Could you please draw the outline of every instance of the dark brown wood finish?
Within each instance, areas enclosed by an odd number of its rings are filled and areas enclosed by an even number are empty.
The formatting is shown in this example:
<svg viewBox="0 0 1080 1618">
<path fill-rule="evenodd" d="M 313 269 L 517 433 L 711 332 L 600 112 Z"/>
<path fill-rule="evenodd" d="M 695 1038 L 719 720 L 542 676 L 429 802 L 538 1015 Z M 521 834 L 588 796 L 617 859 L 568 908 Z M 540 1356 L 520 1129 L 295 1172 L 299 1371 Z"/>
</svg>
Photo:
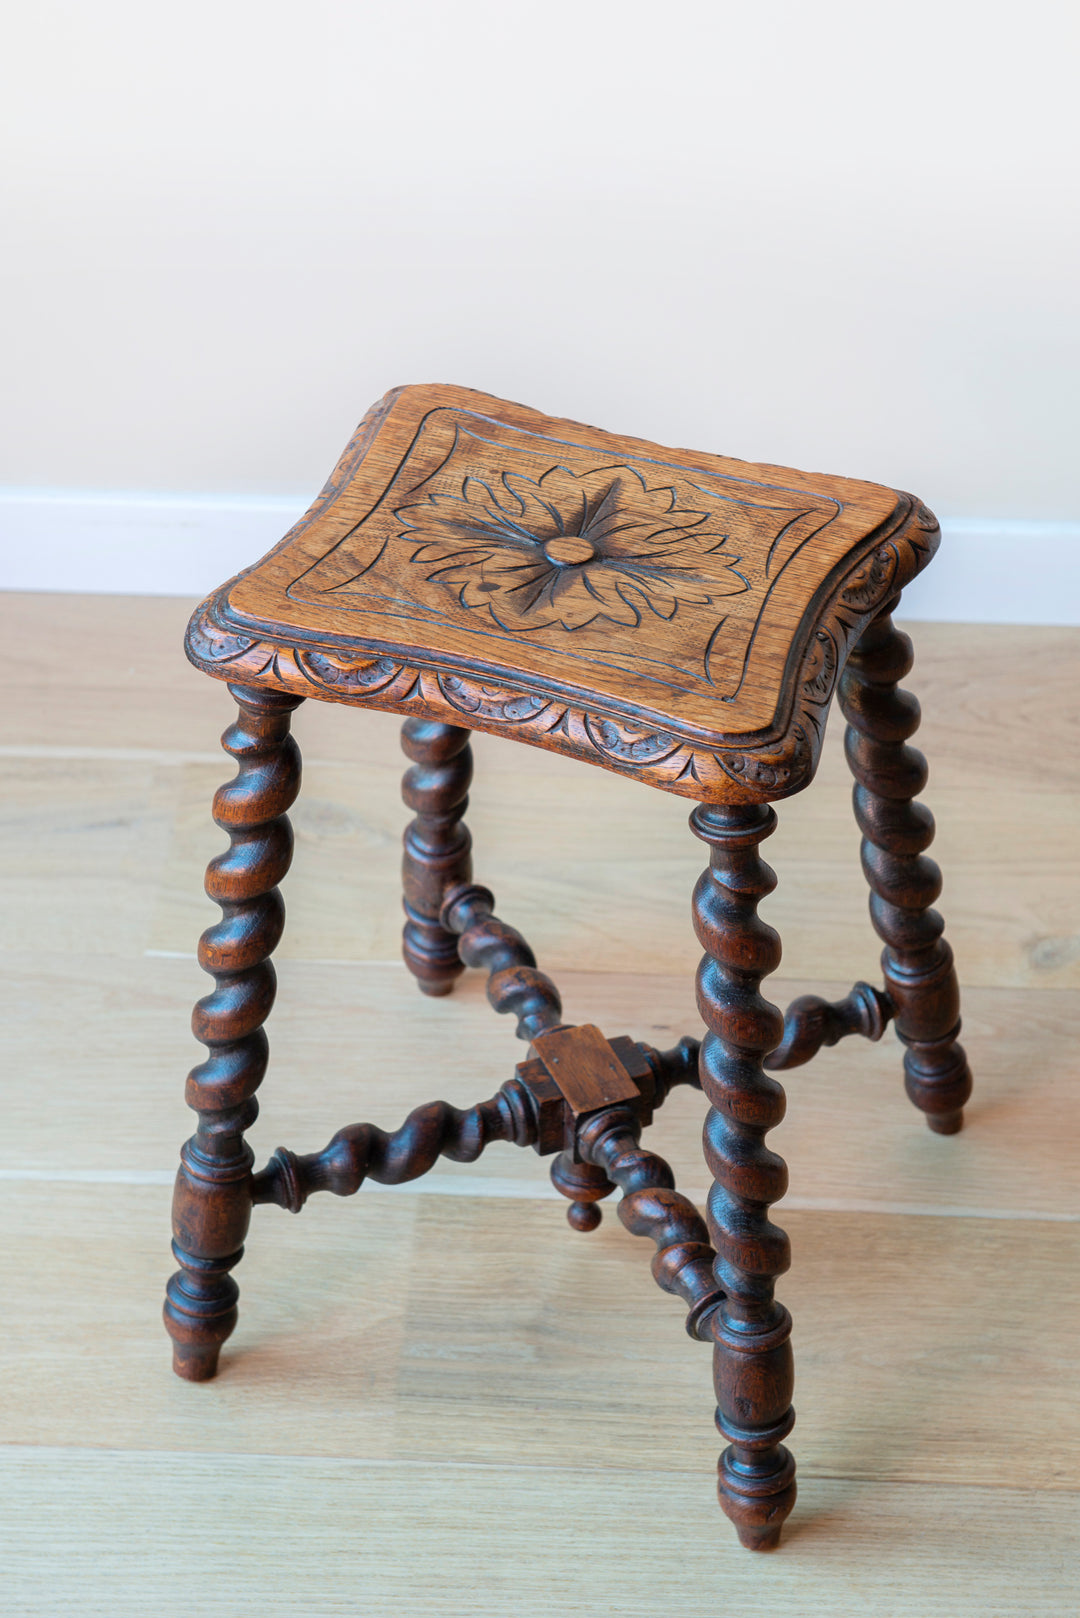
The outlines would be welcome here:
<svg viewBox="0 0 1080 1618">
<path fill-rule="evenodd" d="M 656 1249 L 651 1271 L 663 1290 L 678 1295 L 689 1305 L 687 1329 L 690 1336 L 709 1341 L 713 1317 L 723 1295 L 714 1275 L 716 1258 L 705 1222 L 692 1203 L 675 1189 L 674 1173 L 664 1159 L 640 1147 L 642 1122 L 636 1109 L 620 1105 L 593 1115 L 578 1129 L 578 1149 L 586 1159 L 602 1169 L 606 1178 L 623 1190 L 618 1217 L 629 1233 L 653 1239 Z"/>
<path fill-rule="evenodd" d="M 552 1185 L 571 1202 L 567 1212 L 567 1219 L 572 1228 L 581 1233 L 586 1233 L 597 1228 L 602 1221 L 602 1211 L 598 1205 L 600 1201 L 612 1194 L 617 1188 L 603 1170 L 588 1162 L 576 1161 L 572 1151 L 563 1151 L 553 1162 L 550 1173 Z"/>
<path fill-rule="evenodd" d="M 829 1002 L 817 995 L 800 996 L 789 1005 L 785 1014 L 784 1036 L 779 1046 L 764 1059 L 764 1066 L 771 1071 L 787 1070 L 807 1063 L 822 1046 L 832 1046 L 851 1034 L 859 1034 L 872 1041 L 879 1040 L 895 1012 L 888 995 L 864 982 L 858 982 L 841 1001 Z"/>
<path fill-rule="evenodd" d="M 765 1134 L 782 1120 L 786 1106 L 783 1088 L 763 1071 L 762 1058 L 778 1044 L 784 1027 L 780 1011 L 758 993 L 760 980 L 774 971 L 782 958 L 778 934 L 757 916 L 757 905 L 777 884 L 772 870 L 758 857 L 758 844 L 776 828 L 776 814 L 769 806 L 696 809 L 691 817 L 691 829 L 710 846 L 710 862 L 694 893 L 694 926 L 705 953 L 697 979 L 699 1009 L 709 1031 L 700 1050 L 700 1084 L 710 1104 L 704 1130 L 705 1157 L 715 1183 L 708 1201 L 709 1231 L 717 1252 L 716 1277 L 725 1295 L 714 1324 L 717 1427 L 728 1443 L 719 1463 L 719 1498 L 745 1546 L 760 1550 L 773 1548 L 795 1500 L 794 1461 L 782 1442 L 794 1424 L 790 1314 L 773 1297 L 775 1277 L 790 1268 L 788 1236 L 768 1220 L 768 1207 L 787 1191 L 787 1165 L 763 1143 Z"/>
<path fill-rule="evenodd" d="M 188 1077 L 186 1100 L 199 1117 L 198 1130 L 183 1149 L 173 1200 L 174 1253 L 180 1268 L 168 1284 L 164 1321 L 174 1343 L 174 1369 L 188 1380 L 205 1380 L 216 1373 L 220 1348 L 236 1325 L 238 1288 L 230 1272 L 241 1257 L 250 1219 L 253 1153 L 242 1136 L 259 1115 L 255 1094 L 265 1073 L 269 1048 L 262 1026 L 273 1005 L 277 981 L 269 957 L 279 941 L 284 923 L 284 905 L 277 885 L 289 868 L 294 843 L 287 813 L 300 788 L 300 752 L 289 732 L 291 715 L 301 700 L 294 696 L 234 686 L 240 718 L 223 733 L 222 745 L 240 765 L 236 778 L 217 790 L 213 818 L 230 835 L 230 849 L 209 862 L 206 893 L 222 907 L 222 919 L 203 933 L 198 952 L 200 965 L 215 978 L 215 989 L 197 1003 L 191 1021 L 196 1038 L 208 1047 L 209 1055 Z"/>
<path fill-rule="evenodd" d="M 924 755 L 906 743 L 920 723 L 919 701 L 897 684 L 913 667 L 912 643 L 885 612 L 864 632 L 841 679 L 840 700 L 846 720 L 845 750 L 855 781 L 853 802 L 862 837 L 861 860 L 870 888 L 870 916 L 883 943 L 882 967 L 896 1030 L 904 1045 L 905 1090 L 935 1133 L 950 1134 L 962 1128 L 964 1106 L 973 1088 L 965 1051 L 956 1040 L 960 1030 L 959 986 L 941 915 L 932 906 L 942 890 L 941 869 L 925 852 L 936 832 L 931 812 L 913 799 L 925 786 L 928 772 Z"/>
<path fill-rule="evenodd" d="M 502 1140 L 521 1145 L 535 1145 L 540 1126 L 526 1090 L 512 1079 L 492 1098 L 469 1109 L 459 1109 L 439 1100 L 414 1109 L 399 1129 L 390 1133 L 368 1123 L 345 1127 L 318 1153 L 299 1155 L 279 1146 L 266 1167 L 252 1178 L 252 1200 L 256 1203 L 275 1203 L 298 1214 L 312 1193 L 324 1190 L 338 1196 L 353 1196 L 368 1178 L 383 1184 L 402 1184 L 427 1174 L 441 1155 L 458 1162 L 474 1162 L 489 1143 Z"/>
<path fill-rule="evenodd" d="M 556 1162 L 571 1160 L 577 1168 L 590 1168 L 594 1157 L 608 1162 L 611 1149 L 602 1143 L 614 1129 L 621 1139 L 629 1131 L 636 1139 L 675 1085 L 696 1083 L 697 1041 L 686 1040 L 664 1054 L 622 1036 L 609 1043 L 591 1024 L 580 1028 L 562 1027 L 550 1063 L 536 1056 L 520 1064 L 494 1097 L 465 1110 L 437 1100 L 414 1109 L 399 1129 L 390 1134 L 369 1122 L 341 1129 L 323 1151 L 301 1156 L 279 1147 L 266 1167 L 251 1178 L 251 1197 L 254 1204 L 275 1203 L 296 1214 L 315 1191 L 327 1191 L 339 1196 L 353 1196 L 368 1178 L 386 1184 L 404 1183 L 428 1172 L 440 1156 L 471 1163 L 496 1140 L 532 1147 L 542 1155 L 559 1152 Z M 638 1152 L 634 1153 L 650 1166 L 608 1184 L 629 1191 L 639 1184 L 672 1185 L 670 1168 L 652 1155 Z M 682 1262 L 696 1257 L 672 1255 L 665 1263 L 664 1274 L 675 1278 Z M 615 1069 L 623 1099 L 615 1103 L 606 1097 Z M 681 1217 L 700 1221 L 692 1207 L 680 1198 Z M 668 1290 L 686 1291 L 673 1280 Z M 710 1279 L 713 1253 L 708 1249 Z"/>
<path fill-rule="evenodd" d="M 406 922 L 403 934 L 403 958 L 425 995 L 440 996 L 450 992 L 456 977 L 464 970 L 456 936 L 438 922 L 444 893 L 452 885 L 471 880 L 471 836 L 462 819 L 468 804 L 468 791 L 472 775 L 472 755 L 469 729 L 411 717 L 402 725 L 401 746 L 413 763 L 403 777 L 402 797 L 415 816 L 404 832 L 403 881 Z"/>
<path fill-rule="evenodd" d="M 644 444 L 458 388 L 397 389 L 370 412 L 312 510 L 272 554 L 205 602 L 189 626 L 188 656 L 216 678 L 232 678 L 241 716 L 223 740 L 241 768 L 214 803 L 232 846 L 209 866 L 207 889 L 224 910 L 199 947 L 217 988 L 196 1007 L 195 1030 L 210 1052 L 188 1081 L 200 1128 L 183 1150 L 174 1217 L 179 1272 L 170 1280 L 165 1314 L 181 1376 L 209 1378 L 236 1319 L 236 1265 L 254 1203 L 299 1211 L 316 1190 L 348 1197 L 368 1179 L 395 1185 L 427 1173 L 441 1157 L 468 1163 L 497 1141 L 547 1154 L 574 1229 L 592 1231 L 615 1190 L 623 1226 L 655 1243 L 654 1278 L 687 1304 L 690 1336 L 714 1344 L 721 1505 L 749 1549 L 772 1549 L 795 1500 L 794 1462 L 784 1443 L 794 1421 L 790 1316 L 773 1292 L 789 1261 L 788 1238 L 768 1217 L 787 1185 L 787 1169 L 765 1140 L 784 1115 L 784 1089 L 770 1075 L 855 1032 L 876 1040 L 892 1020 L 904 1044 L 907 1090 L 937 1132 L 956 1130 L 972 1083 L 960 1045 L 957 980 L 936 910 L 941 874 L 926 854 L 934 821 L 914 798 L 926 781 L 925 760 L 908 744 L 920 709 L 897 684 L 910 667 L 910 644 L 888 617 L 899 590 L 931 557 L 939 539 L 934 517 L 910 497 L 871 485 Z M 356 1123 L 307 1155 L 281 1146 L 257 1174 L 245 1139 L 268 1054 L 262 1026 L 274 999 L 273 951 L 285 917 L 277 886 L 292 853 L 286 812 L 299 787 L 299 756 L 288 733 L 290 712 L 305 695 L 404 714 L 404 800 L 414 815 L 404 834 L 405 961 L 425 994 L 445 995 L 466 966 L 486 971 L 489 1004 L 511 1017 L 530 1051 L 491 1098 L 464 1110 L 438 1100 L 416 1108 L 396 1131 Z M 473 728 L 586 759 L 697 802 L 690 825 L 711 853 L 693 898 L 694 927 L 705 952 L 696 983 L 707 1036 L 664 1050 L 564 1019 L 559 992 L 520 933 L 496 916 L 493 894 L 473 881 L 467 810 Z M 874 925 L 883 940 L 884 989 L 858 982 L 842 1001 L 800 996 L 783 1017 L 759 991 L 780 960 L 780 938 L 756 913 L 776 879 L 757 851 L 777 822 L 771 804 L 808 784 L 838 680 Z M 699 1085 L 709 1103 L 703 1145 L 713 1184 L 705 1222 L 640 1138 L 673 1086 Z"/>
<path fill-rule="evenodd" d="M 447 930 L 459 935 L 458 947 L 464 963 L 488 972 L 487 997 L 495 1012 L 517 1017 L 516 1037 L 528 1040 L 561 1025 L 562 1003 L 553 981 L 537 968 L 534 954 L 520 933 L 494 915 L 494 898 L 490 891 L 475 884 L 450 889 L 440 913 Z"/>
</svg>

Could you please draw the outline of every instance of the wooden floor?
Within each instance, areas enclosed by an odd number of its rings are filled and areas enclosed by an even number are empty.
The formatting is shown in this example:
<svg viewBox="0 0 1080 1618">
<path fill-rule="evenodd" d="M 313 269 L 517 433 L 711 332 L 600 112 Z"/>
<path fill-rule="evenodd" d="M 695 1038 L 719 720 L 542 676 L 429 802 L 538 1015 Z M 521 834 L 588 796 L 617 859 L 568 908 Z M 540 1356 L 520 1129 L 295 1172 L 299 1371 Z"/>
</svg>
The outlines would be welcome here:
<svg viewBox="0 0 1080 1618">
<path fill-rule="evenodd" d="M 532 1618 L 544 1615 L 1022 1618 L 1080 1613 L 1080 1305 L 1076 1283 L 1080 1253 L 1080 630 L 918 626 L 916 675 L 946 887 L 942 905 L 965 987 L 965 1037 L 978 1087 L 960 1138 L 932 1137 L 902 1095 L 897 1042 L 847 1042 L 789 1077 L 789 1116 L 770 1140 L 791 1162 L 791 1193 L 777 1213 L 793 1237 L 794 1265 L 780 1292 L 795 1314 L 800 1497 L 780 1552 L 768 1558 L 742 1552 L 717 1508 L 709 1356 L 649 1277 L 650 1250 L 609 1216 L 594 1236 L 574 1236 L 534 1154 L 496 1146 L 471 1170 L 447 1164 L 416 1186 L 313 1201 L 299 1218 L 259 1208 L 241 1271 L 241 1322 L 212 1385 L 174 1379 L 159 1318 L 175 1152 L 190 1128 L 181 1079 L 198 1052 L 187 1030 L 190 1003 L 206 986 L 192 955 L 197 934 L 217 913 L 201 895 L 202 866 L 222 843 L 207 814 L 212 788 L 231 771 L 215 742 L 231 711 L 227 694 L 181 661 L 184 601 L 8 595 L 0 600 L 9 689 L 2 713 L 5 1075 L 0 1167 L 4 1317 L 0 1347 L 0 1609 L 6 1615 Z M 252 1138 L 260 1161 L 279 1143 L 311 1151 L 344 1123 L 368 1118 L 389 1127 L 435 1093 L 463 1105 L 493 1092 L 523 1053 L 471 975 L 448 1002 L 423 1001 L 398 961 L 399 759 L 395 719 L 309 704 L 296 717 L 306 768 L 263 1111 Z M 478 873 L 560 983 L 568 1017 L 662 1043 L 696 1030 L 689 893 L 702 859 L 681 801 L 532 749 L 480 737 L 473 802 Z M 786 954 L 773 999 L 877 975 L 836 724 L 817 783 L 787 806 L 766 853 L 782 883 L 762 911 L 782 932 Z M 703 1196 L 699 1095 L 677 1091 L 649 1136 L 693 1196 Z"/>
</svg>

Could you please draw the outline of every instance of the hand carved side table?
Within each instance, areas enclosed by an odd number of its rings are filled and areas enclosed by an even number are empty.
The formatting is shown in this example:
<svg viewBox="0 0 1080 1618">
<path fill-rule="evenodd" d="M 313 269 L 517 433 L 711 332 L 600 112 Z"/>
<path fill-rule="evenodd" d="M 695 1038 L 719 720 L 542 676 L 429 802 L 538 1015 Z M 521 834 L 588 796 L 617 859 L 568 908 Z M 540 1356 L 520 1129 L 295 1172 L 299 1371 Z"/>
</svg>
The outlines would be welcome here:
<svg viewBox="0 0 1080 1618">
<path fill-rule="evenodd" d="M 367 1177 L 393 1184 L 424 1175 L 441 1155 L 468 1163 L 495 1140 L 555 1155 L 551 1174 L 581 1232 L 600 1223 L 598 1202 L 618 1187 L 623 1225 L 655 1242 L 654 1277 L 688 1304 L 690 1336 L 714 1344 L 721 1503 L 746 1547 L 771 1549 L 795 1500 L 790 1315 L 774 1297 L 774 1279 L 789 1267 L 788 1238 L 768 1217 L 787 1185 L 785 1162 L 764 1144 L 786 1104 L 776 1073 L 855 1032 L 876 1040 L 891 1020 L 903 1044 L 907 1093 L 937 1133 L 958 1131 L 972 1082 L 961 1046 L 957 978 L 936 910 L 941 873 L 926 855 L 934 820 L 914 799 L 926 782 L 925 759 L 906 742 L 919 724 L 919 704 L 897 684 L 911 666 L 911 642 L 890 623 L 900 590 L 931 559 L 940 538 L 935 518 L 912 497 L 870 484 L 666 448 L 557 419 L 472 391 L 432 385 L 392 391 L 365 418 L 315 505 L 271 554 L 217 592 L 193 616 L 186 649 L 196 666 L 229 684 L 240 713 L 222 740 L 240 770 L 216 795 L 213 815 L 232 845 L 210 864 L 205 887 L 224 915 L 201 939 L 199 959 L 216 986 L 195 1008 L 193 1029 L 210 1054 L 187 1081 L 199 1128 L 183 1150 L 174 1203 L 175 1258 L 164 1315 L 181 1376 L 208 1379 L 237 1320 L 236 1266 L 255 1203 L 299 1211 L 312 1191 L 352 1195 Z M 492 1098 L 464 1111 L 438 1101 L 416 1109 L 392 1135 L 369 1123 L 343 1128 L 321 1153 L 278 1150 L 258 1173 L 245 1138 L 268 1059 L 263 1025 L 275 997 L 271 955 L 285 923 L 279 888 L 293 850 L 287 812 L 301 784 L 290 714 L 307 697 L 404 713 L 404 799 L 415 815 L 404 836 L 405 960 L 425 994 L 445 995 L 466 965 L 484 968 L 494 1010 L 513 1014 L 530 1053 Z M 568 754 L 694 801 L 690 825 L 710 853 L 693 898 L 694 927 L 705 952 L 696 983 L 706 1035 L 661 1053 L 629 1037 L 562 1023 L 560 997 L 519 933 L 496 917 L 492 893 L 473 883 L 465 809 L 473 728 Z M 780 938 L 755 912 L 776 881 L 757 849 L 777 824 L 771 804 L 809 785 L 838 682 L 873 922 L 884 943 L 882 990 L 861 982 L 838 1004 L 803 996 L 783 1016 L 758 990 L 780 961 Z M 703 1147 L 713 1182 L 706 1222 L 675 1188 L 670 1167 L 640 1144 L 653 1113 L 676 1084 L 699 1085 L 708 1101 Z"/>
</svg>

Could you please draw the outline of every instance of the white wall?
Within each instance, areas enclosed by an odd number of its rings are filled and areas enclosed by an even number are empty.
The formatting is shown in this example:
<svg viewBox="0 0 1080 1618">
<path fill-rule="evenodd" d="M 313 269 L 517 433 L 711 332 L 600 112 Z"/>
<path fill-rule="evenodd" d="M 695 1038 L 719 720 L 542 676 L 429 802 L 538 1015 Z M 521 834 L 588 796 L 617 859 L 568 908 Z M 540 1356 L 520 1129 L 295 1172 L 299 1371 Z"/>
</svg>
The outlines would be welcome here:
<svg viewBox="0 0 1080 1618">
<path fill-rule="evenodd" d="M 1073 0 L 1006 5 L 917 0 L 897 8 L 850 0 L 668 0 L 457 0 L 190 0 L 180 8 L 129 0 L 40 0 L 11 14 L 0 102 L 12 161 L 5 185 L 4 345 L 14 382 L 0 436 L 0 482 L 43 489 L 224 492 L 307 503 L 369 401 L 402 380 L 456 380 L 621 431 L 914 487 L 946 518 L 1080 520 L 1075 474 L 1080 380 L 1077 61 L 1080 9 Z"/>
<path fill-rule="evenodd" d="M 0 534 L 8 539 L 0 575 L 1 588 L 29 591 L 58 590 L 91 593 L 203 596 L 271 548 L 303 512 L 305 500 L 266 496 L 189 494 L 161 496 L 85 491 L 0 489 Z M 941 547 L 933 565 L 904 592 L 903 617 L 916 620 L 1080 625 L 1080 522 L 945 519 Z"/>
</svg>

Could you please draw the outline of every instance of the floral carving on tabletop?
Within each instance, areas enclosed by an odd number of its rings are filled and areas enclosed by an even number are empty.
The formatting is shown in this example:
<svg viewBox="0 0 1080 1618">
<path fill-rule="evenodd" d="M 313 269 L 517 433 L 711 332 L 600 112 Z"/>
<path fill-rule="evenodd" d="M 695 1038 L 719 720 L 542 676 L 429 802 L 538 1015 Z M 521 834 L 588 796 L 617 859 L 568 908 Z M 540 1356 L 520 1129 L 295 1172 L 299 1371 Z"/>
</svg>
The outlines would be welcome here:
<svg viewBox="0 0 1080 1618">
<path fill-rule="evenodd" d="M 394 513 L 417 546 L 410 559 L 432 580 L 454 588 L 464 609 L 486 609 L 497 626 L 517 633 L 559 626 L 571 632 L 601 619 L 633 629 L 648 613 L 670 621 L 682 605 L 699 606 L 749 590 L 748 580 L 736 570 L 742 557 L 727 552 L 728 536 L 710 525 L 708 513 L 681 507 L 671 486 L 651 488 L 634 468 L 613 465 L 577 474 L 559 464 L 535 479 L 509 472 L 496 481 L 467 475 L 458 495 L 435 493 Z"/>
</svg>

